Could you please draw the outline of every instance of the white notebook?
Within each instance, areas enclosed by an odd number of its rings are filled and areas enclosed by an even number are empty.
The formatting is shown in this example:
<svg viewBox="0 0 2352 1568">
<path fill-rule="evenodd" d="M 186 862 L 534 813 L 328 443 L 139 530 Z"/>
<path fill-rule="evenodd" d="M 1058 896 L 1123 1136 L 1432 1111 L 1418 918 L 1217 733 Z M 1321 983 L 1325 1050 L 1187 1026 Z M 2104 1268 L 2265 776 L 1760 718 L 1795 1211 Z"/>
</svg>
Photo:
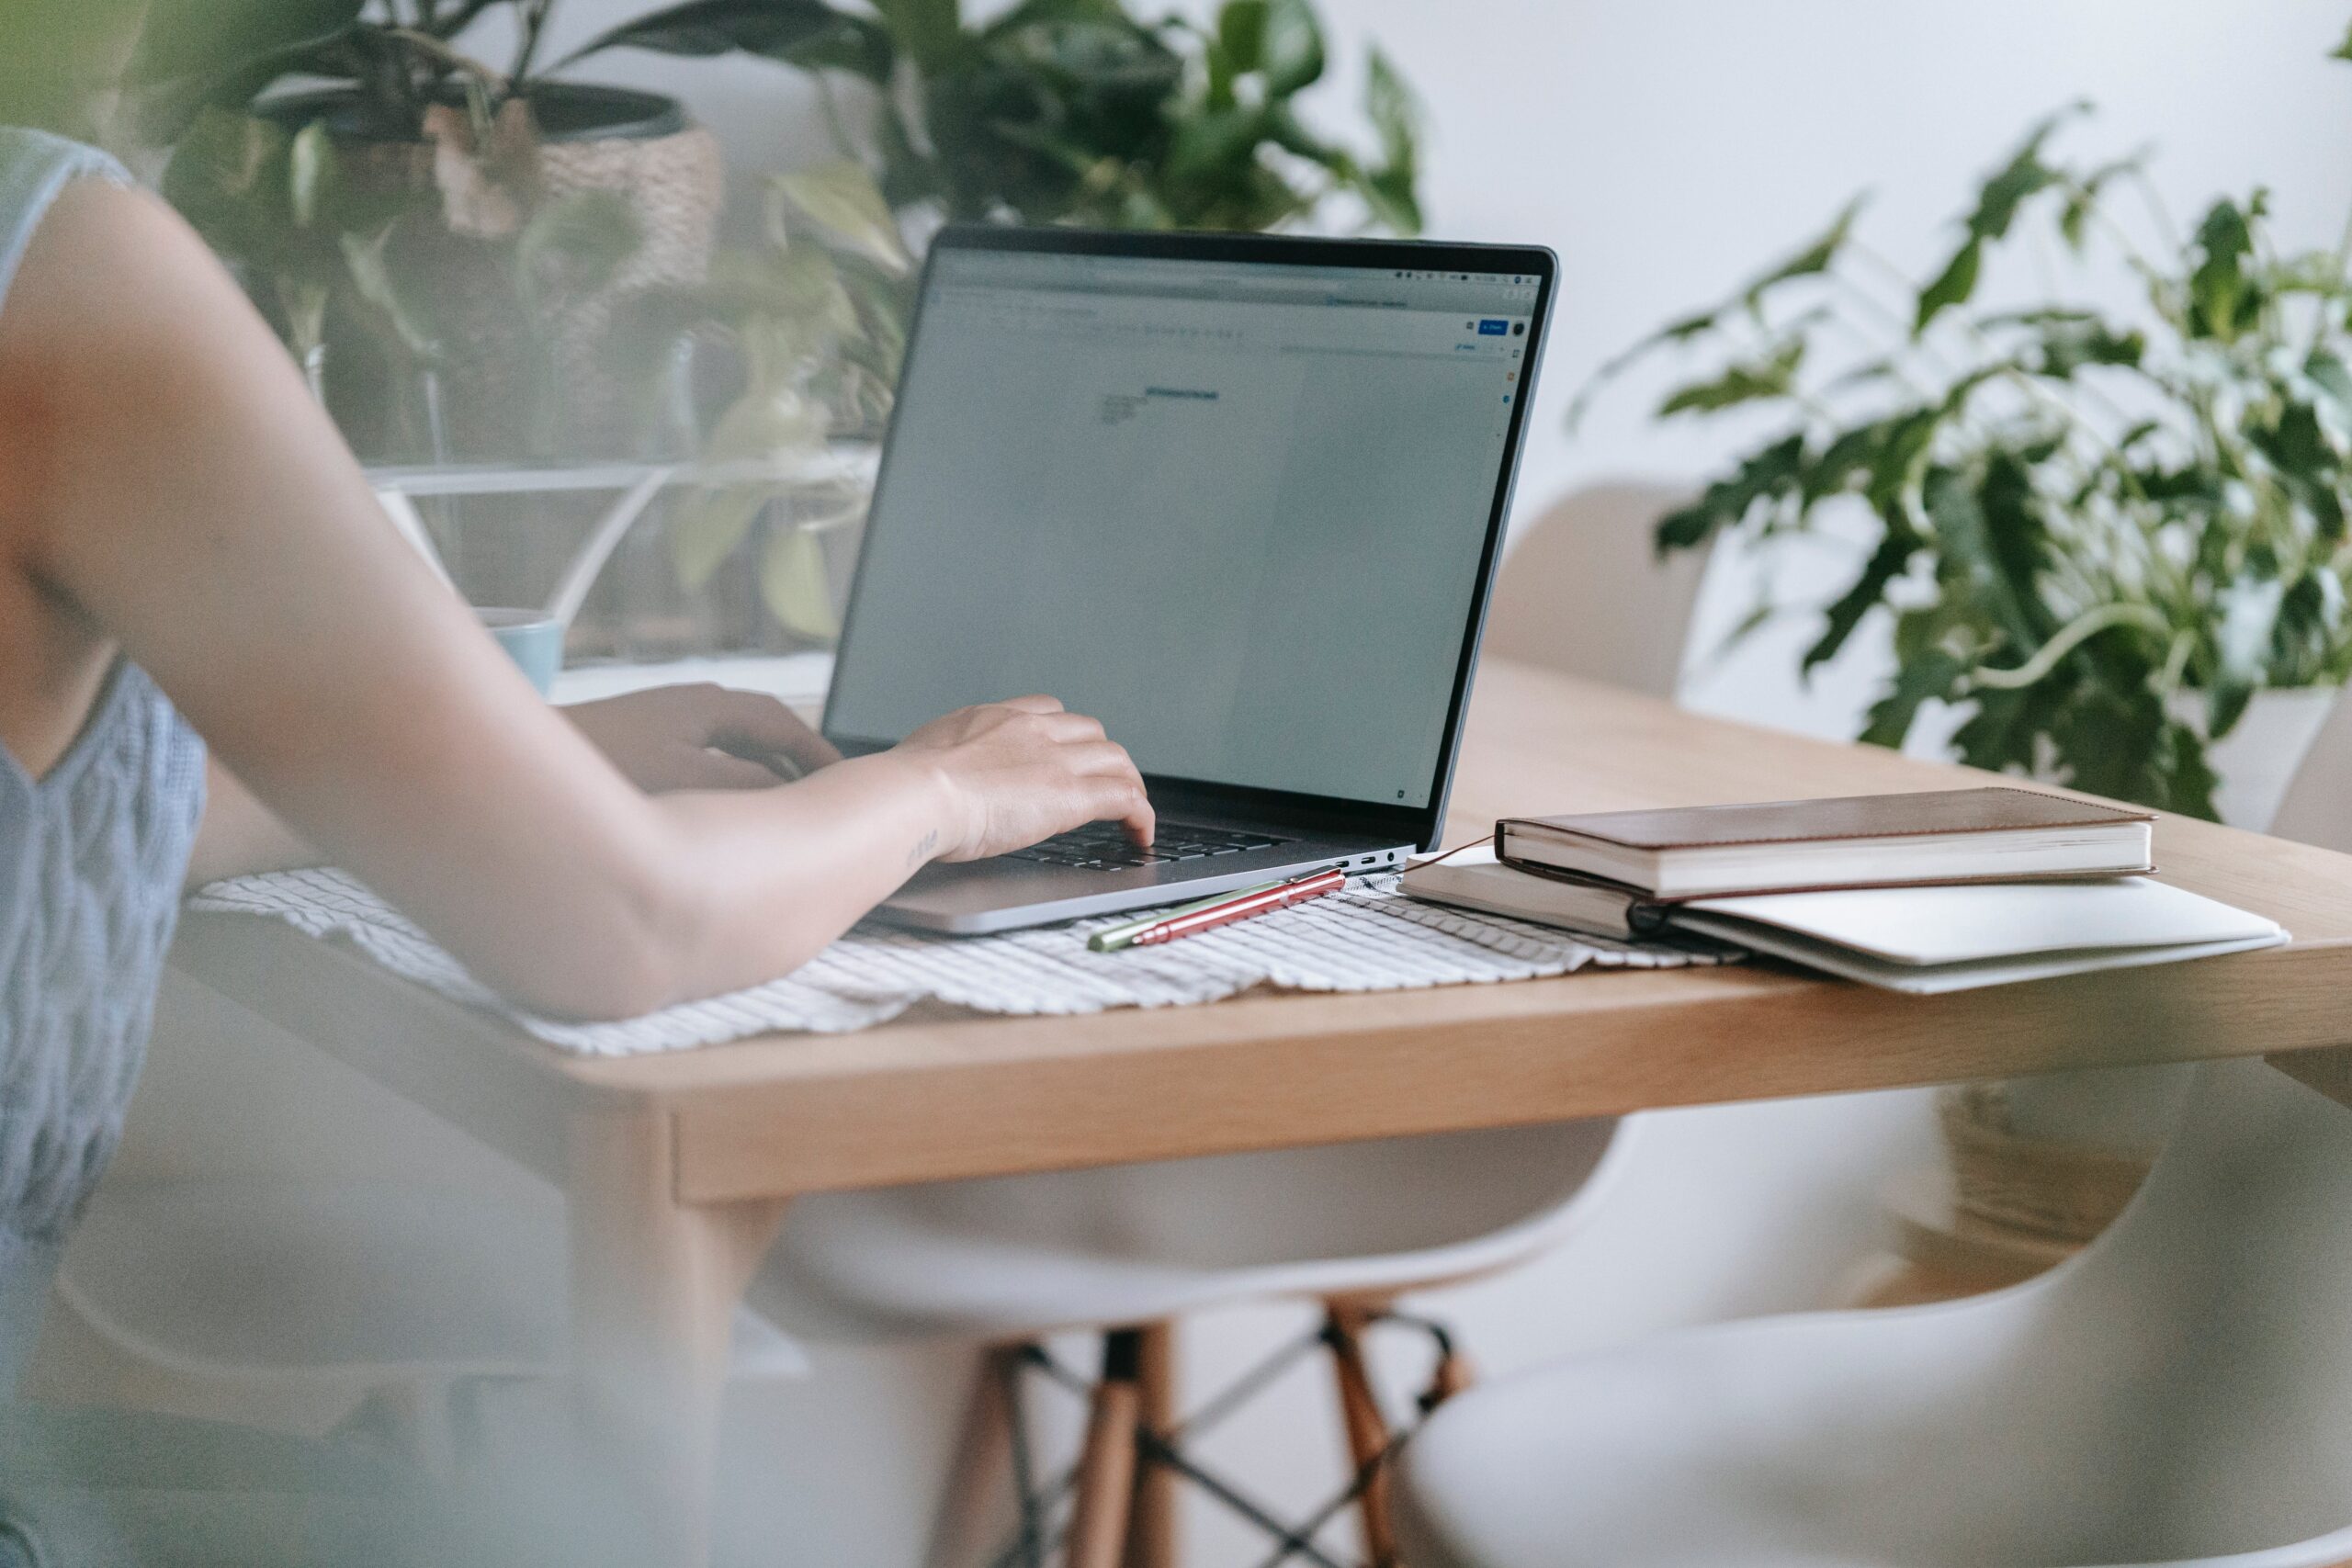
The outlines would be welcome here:
<svg viewBox="0 0 2352 1568">
<path fill-rule="evenodd" d="M 1740 897 L 1696 901 L 1673 909 L 1672 924 L 1858 980 L 1914 993 L 1929 994 L 2096 970 L 2156 964 L 2278 945 L 2288 934 L 2271 919 L 2147 877 L 2105 881 L 1869 889 Z"/>
</svg>

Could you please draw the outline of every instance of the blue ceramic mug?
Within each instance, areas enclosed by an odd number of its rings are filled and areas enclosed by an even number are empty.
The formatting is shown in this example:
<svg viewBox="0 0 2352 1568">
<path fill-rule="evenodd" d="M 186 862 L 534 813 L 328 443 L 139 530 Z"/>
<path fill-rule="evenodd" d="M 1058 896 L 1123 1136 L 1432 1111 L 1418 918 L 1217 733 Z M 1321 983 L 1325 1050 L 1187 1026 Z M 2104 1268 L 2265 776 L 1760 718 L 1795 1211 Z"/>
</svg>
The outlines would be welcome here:
<svg viewBox="0 0 2352 1568">
<path fill-rule="evenodd" d="M 565 633 L 563 624 L 542 610 L 476 606 L 477 616 L 544 697 L 548 694 L 561 663 Z"/>
</svg>

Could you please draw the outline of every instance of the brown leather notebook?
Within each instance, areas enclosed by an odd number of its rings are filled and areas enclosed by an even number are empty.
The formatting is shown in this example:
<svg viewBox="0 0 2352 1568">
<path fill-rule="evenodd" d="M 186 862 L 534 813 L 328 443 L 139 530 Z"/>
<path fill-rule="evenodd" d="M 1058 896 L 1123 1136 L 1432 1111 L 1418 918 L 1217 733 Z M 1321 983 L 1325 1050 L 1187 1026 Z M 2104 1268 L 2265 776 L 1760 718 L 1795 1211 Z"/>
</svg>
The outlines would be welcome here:
<svg viewBox="0 0 2352 1568">
<path fill-rule="evenodd" d="M 1505 863 L 1598 877 L 1668 899 L 1833 888 L 2121 875 L 2151 872 L 2154 814 L 2098 805 L 2028 789 L 1992 786 L 1973 789 L 1501 820 L 1497 826 L 1497 854 Z"/>
</svg>

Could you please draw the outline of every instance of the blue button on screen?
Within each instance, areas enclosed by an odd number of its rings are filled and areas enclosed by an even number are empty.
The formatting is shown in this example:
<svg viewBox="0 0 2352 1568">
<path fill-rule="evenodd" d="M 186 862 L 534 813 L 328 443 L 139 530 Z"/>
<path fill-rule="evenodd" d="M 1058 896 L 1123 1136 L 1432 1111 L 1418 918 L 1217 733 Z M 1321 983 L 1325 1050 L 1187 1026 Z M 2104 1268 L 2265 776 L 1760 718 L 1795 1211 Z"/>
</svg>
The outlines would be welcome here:
<svg viewBox="0 0 2352 1568">
<path fill-rule="evenodd" d="M 1478 325 L 1479 335 L 1504 335 L 1508 330 L 1508 322 L 1501 319 L 1482 319 Z"/>
</svg>

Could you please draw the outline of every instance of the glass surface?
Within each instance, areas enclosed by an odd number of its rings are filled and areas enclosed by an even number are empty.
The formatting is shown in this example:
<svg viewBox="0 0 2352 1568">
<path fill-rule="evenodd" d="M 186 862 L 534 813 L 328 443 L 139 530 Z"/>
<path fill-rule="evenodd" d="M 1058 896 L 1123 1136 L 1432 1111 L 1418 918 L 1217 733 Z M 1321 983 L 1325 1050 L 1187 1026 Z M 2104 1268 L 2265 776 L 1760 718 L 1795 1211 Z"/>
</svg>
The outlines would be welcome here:
<svg viewBox="0 0 2352 1568">
<path fill-rule="evenodd" d="M 1534 277 L 1051 254 L 946 252 L 936 258 L 896 419 L 828 723 L 837 735 L 888 741 L 952 707 L 1041 691 L 1101 718 L 1147 773 L 1415 807 L 1428 805 L 1526 351 L 1537 289 Z"/>
</svg>

